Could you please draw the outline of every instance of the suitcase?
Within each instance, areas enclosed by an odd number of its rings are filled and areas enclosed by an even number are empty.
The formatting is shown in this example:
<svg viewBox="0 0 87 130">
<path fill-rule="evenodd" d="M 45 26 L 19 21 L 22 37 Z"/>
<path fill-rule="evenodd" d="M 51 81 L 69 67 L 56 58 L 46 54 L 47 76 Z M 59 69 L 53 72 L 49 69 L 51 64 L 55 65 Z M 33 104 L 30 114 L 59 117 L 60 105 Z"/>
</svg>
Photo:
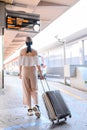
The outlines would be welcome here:
<svg viewBox="0 0 87 130">
<path fill-rule="evenodd" d="M 58 124 L 59 123 L 62 121 L 66 121 L 67 120 L 67 116 L 71 117 L 71 113 L 69 109 L 62 96 L 59 90 L 57 90 L 51 91 L 47 82 L 45 78 L 46 84 L 49 90 L 47 91 L 45 91 L 45 89 L 42 79 L 41 82 L 44 92 L 42 95 L 43 100 L 46 108 L 49 119 L 54 123 L 55 119 L 56 120 Z"/>
</svg>

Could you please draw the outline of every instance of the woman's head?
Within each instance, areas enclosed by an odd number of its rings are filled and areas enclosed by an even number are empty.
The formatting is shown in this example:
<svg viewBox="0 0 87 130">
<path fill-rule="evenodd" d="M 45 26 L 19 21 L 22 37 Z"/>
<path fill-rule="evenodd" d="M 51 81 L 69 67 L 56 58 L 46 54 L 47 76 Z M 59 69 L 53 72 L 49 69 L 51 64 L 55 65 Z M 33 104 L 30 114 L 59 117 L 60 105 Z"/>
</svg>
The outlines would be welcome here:
<svg viewBox="0 0 87 130">
<path fill-rule="evenodd" d="M 26 43 L 27 47 L 28 45 L 32 45 L 32 41 L 31 37 L 26 37 Z"/>
<path fill-rule="evenodd" d="M 26 43 L 27 49 L 27 53 L 33 51 L 31 49 L 32 41 L 31 37 L 26 37 Z"/>
</svg>

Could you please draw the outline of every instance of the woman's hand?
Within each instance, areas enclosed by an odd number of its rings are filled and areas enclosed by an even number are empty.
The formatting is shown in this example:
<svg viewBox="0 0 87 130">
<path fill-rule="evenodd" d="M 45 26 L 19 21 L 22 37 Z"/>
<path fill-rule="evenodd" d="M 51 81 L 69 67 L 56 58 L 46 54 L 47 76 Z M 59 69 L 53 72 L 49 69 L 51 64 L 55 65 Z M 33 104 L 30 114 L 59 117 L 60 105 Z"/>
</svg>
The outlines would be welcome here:
<svg viewBox="0 0 87 130">
<path fill-rule="evenodd" d="M 22 76 L 20 72 L 18 75 L 21 80 L 22 78 Z"/>
<path fill-rule="evenodd" d="M 38 64 L 37 66 L 39 75 L 40 75 L 40 79 L 43 80 L 45 78 L 42 73 L 41 68 Z"/>
<path fill-rule="evenodd" d="M 45 78 L 41 73 L 40 75 L 40 79 L 43 80 Z"/>
</svg>

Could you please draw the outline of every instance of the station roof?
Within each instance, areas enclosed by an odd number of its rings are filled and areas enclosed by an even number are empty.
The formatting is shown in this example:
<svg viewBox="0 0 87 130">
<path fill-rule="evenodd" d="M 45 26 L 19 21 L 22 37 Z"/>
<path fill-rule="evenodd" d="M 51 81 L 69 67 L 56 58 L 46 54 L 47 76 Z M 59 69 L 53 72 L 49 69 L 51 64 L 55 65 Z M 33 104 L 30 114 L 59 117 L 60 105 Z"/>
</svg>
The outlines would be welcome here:
<svg viewBox="0 0 87 130">
<path fill-rule="evenodd" d="M 85 28 L 81 30 L 72 34 L 72 35 L 66 37 L 66 43 L 71 43 L 78 40 L 79 39 L 83 40 L 87 40 L 87 28 Z"/>
<path fill-rule="evenodd" d="M 38 14 L 40 15 L 40 31 L 42 31 L 44 29 L 55 20 L 60 16 L 66 11 L 71 8 L 74 4 L 78 2 L 80 0 L 23 0 L 25 1 L 21 0 L 0 0 L 1 2 L 5 2 L 6 4 L 6 10 L 18 11 L 27 13 Z M 34 36 L 38 34 L 36 33 L 25 32 L 19 31 L 9 30 L 5 29 L 4 34 L 4 59 L 6 59 L 14 53 L 15 53 L 15 51 L 22 47 L 24 45 L 25 37 L 28 36 L 34 37 Z"/>
</svg>

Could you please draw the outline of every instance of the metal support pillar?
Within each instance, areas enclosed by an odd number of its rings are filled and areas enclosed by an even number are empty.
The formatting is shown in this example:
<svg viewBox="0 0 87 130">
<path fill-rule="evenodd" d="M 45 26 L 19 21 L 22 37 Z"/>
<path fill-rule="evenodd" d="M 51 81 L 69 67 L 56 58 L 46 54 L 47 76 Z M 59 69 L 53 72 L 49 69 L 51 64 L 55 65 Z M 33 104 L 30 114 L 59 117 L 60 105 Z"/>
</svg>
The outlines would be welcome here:
<svg viewBox="0 0 87 130">
<path fill-rule="evenodd" d="M 4 60 L 3 57 L 3 52 L 4 38 L 4 34 L 5 20 L 5 14 L 6 16 L 5 11 L 5 4 L 6 3 L 0 2 L 0 89 L 3 88 L 4 88 L 4 74 L 3 61 Z"/>
<path fill-rule="evenodd" d="M 84 51 L 84 40 L 82 40 L 82 63 L 84 66 L 85 62 Z"/>
<path fill-rule="evenodd" d="M 64 68 L 66 64 L 66 41 L 63 42 L 64 48 Z M 67 79 L 64 75 L 64 84 L 67 85 Z"/>
</svg>

